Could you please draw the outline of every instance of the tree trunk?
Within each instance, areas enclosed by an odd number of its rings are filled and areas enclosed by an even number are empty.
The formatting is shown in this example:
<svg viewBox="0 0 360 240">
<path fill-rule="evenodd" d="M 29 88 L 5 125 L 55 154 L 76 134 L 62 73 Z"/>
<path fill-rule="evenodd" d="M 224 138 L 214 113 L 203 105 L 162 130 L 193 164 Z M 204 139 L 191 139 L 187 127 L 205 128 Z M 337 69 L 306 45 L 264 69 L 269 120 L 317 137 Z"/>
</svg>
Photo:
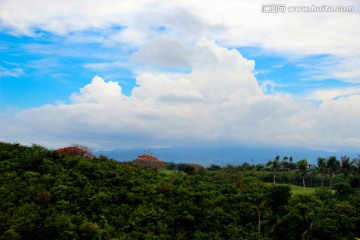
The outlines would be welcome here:
<svg viewBox="0 0 360 240">
<path fill-rule="evenodd" d="M 274 173 L 273 176 L 273 184 L 276 184 L 276 173 Z"/>
<path fill-rule="evenodd" d="M 323 174 L 321 174 L 321 181 L 322 187 L 324 187 L 323 176 Z"/>
<path fill-rule="evenodd" d="M 332 190 L 333 186 L 333 176 L 334 175 L 330 174 L 330 190 Z"/>
<path fill-rule="evenodd" d="M 258 239 L 260 240 L 261 238 L 261 212 L 262 211 L 258 210 Z"/>
<path fill-rule="evenodd" d="M 306 176 L 302 175 L 303 185 L 304 188 L 306 188 L 305 183 L 305 177 Z"/>
</svg>

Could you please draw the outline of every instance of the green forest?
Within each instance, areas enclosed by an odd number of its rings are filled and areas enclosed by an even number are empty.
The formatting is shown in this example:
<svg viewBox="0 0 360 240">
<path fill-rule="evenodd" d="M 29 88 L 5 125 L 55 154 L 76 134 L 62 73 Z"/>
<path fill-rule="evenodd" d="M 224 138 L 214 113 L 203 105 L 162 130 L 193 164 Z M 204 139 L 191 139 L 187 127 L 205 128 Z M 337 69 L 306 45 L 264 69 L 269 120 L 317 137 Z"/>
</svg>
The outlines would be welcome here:
<svg viewBox="0 0 360 240">
<path fill-rule="evenodd" d="M 16 143 L 0 142 L 0 239 L 191 239 L 287 239 L 356 239 L 360 237 L 360 157 L 354 159 L 344 156 L 339 159 L 333 156 L 318 157 L 316 165 L 309 164 L 305 159 L 295 162 L 291 157 L 269 156 L 269 162 L 265 164 L 252 165 L 248 163 L 224 166 L 212 165 L 208 167 L 192 164 L 163 162 L 150 154 L 143 154 L 130 162 L 119 162 L 104 156 L 94 156 L 88 148 L 80 146 L 51 150 L 38 145 L 26 146 Z"/>
</svg>

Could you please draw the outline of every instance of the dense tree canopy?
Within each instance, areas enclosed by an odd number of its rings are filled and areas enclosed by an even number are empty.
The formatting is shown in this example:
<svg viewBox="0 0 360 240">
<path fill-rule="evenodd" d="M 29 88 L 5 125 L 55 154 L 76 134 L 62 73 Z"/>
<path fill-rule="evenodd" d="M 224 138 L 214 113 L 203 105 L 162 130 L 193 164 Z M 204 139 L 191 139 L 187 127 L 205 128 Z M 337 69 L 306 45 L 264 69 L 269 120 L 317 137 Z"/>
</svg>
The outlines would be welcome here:
<svg viewBox="0 0 360 240">
<path fill-rule="evenodd" d="M 277 184 L 270 184 L 273 180 L 273 170 L 265 167 L 249 165 L 219 167 L 214 165 L 207 169 L 195 164 L 159 164 L 157 172 L 151 167 L 133 162 L 118 162 L 104 157 L 81 156 L 74 154 L 64 154 L 35 145 L 30 147 L 0 142 L 0 239 L 353 239 L 360 236 L 360 196 L 357 183 L 357 174 L 350 171 L 345 180 L 341 172 L 339 179 L 334 171 L 333 177 L 335 194 L 325 187 L 319 187 L 313 194 L 293 194 L 289 183 L 302 183 L 301 176 L 288 170 L 283 171 L 277 166 Z M 314 184 L 310 180 L 315 176 L 307 175 L 307 183 Z M 146 158 L 144 162 L 155 160 Z M 321 186 L 320 177 L 317 182 Z"/>
</svg>

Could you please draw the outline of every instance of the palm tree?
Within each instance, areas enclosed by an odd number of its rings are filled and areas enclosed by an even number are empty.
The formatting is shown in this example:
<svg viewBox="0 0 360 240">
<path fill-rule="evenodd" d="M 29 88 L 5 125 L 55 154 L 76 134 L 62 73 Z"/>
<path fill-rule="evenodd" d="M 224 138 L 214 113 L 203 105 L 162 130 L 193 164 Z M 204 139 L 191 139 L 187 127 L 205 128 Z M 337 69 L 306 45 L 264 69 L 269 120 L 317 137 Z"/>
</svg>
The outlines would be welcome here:
<svg viewBox="0 0 360 240">
<path fill-rule="evenodd" d="M 256 201 L 256 208 L 258 216 L 258 239 L 261 239 L 261 213 L 265 203 L 265 198 L 263 194 L 261 194 L 257 196 Z"/>
<path fill-rule="evenodd" d="M 360 156 L 359 154 L 358 158 L 353 159 L 352 164 L 351 163 L 352 169 L 354 174 L 357 175 L 359 182 L 359 186 L 358 186 L 360 190 Z"/>
<path fill-rule="evenodd" d="M 279 156 L 276 156 L 275 160 L 273 161 L 270 160 L 267 164 L 268 167 L 270 167 L 270 169 L 273 174 L 273 183 L 276 184 L 276 175 L 277 171 L 279 168 L 280 167 Z"/>
<path fill-rule="evenodd" d="M 310 211 L 312 212 L 309 212 L 305 213 L 304 219 L 305 219 L 307 227 L 307 229 L 302 233 L 301 240 L 309 240 L 313 229 L 314 221 L 314 212 Z"/>
<path fill-rule="evenodd" d="M 324 186 L 324 175 L 326 175 L 327 171 L 326 163 L 326 159 L 321 157 L 318 157 L 317 162 L 317 171 L 315 172 L 320 173 L 321 177 L 321 184 L 323 188 Z"/>
<path fill-rule="evenodd" d="M 281 165 L 283 169 L 288 171 L 289 169 L 288 157 L 286 156 L 284 157 L 283 158 L 283 159 L 281 163 Z"/>
<path fill-rule="evenodd" d="M 297 167 L 302 176 L 303 184 L 304 189 L 306 187 L 305 184 L 305 176 L 307 172 L 308 164 L 308 162 L 304 159 L 297 162 Z"/>
<path fill-rule="evenodd" d="M 351 164 L 350 157 L 349 157 L 345 155 L 341 157 L 341 172 L 345 175 L 343 176 L 347 177 L 351 171 Z"/>
<path fill-rule="evenodd" d="M 340 163 L 335 156 L 330 156 L 327 160 L 326 164 L 328 175 L 329 173 L 330 181 L 330 190 L 332 190 L 333 186 L 333 178 L 334 174 L 338 171 L 340 167 Z"/>
</svg>

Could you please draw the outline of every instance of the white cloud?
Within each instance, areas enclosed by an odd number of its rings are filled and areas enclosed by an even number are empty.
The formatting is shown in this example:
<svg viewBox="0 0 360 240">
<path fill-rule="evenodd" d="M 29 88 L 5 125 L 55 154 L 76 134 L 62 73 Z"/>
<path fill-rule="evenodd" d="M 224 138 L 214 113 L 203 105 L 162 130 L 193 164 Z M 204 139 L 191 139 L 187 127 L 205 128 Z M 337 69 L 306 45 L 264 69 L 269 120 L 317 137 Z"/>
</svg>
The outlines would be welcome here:
<svg viewBox="0 0 360 240">
<path fill-rule="evenodd" d="M 227 0 L 210 4 L 203 0 L 186 0 L 174 3 L 159 0 L 147 1 L 121 1 L 109 0 L 105 2 L 101 2 L 94 0 L 78 0 L 74 1 L 66 0 L 48 1 L 44 0 L 30 1 L 25 2 L 20 0 L 3 0 L 0 4 L 0 15 L 3 27 L 7 27 L 21 34 L 30 34 L 35 28 L 60 34 L 91 29 L 105 29 L 114 26 L 121 26 L 126 28 L 118 36 L 118 40 L 142 44 L 147 43 L 149 39 L 158 36 L 158 27 L 165 27 L 166 33 L 171 37 L 181 38 L 185 41 L 190 38 L 194 41 L 201 36 L 217 40 L 232 46 L 260 46 L 273 51 L 298 55 L 317 54 L 351 55 L 355 52 L 359 53 L 359 44 L 360 30 L 354 27 L 352 23 L 358 22 L 360 17 L 359 13 L 300 13 L 266 14 L 261 12 L 261 8 L 264 2 L 259 0 L 251 1 L 244 0 L 240 1 Z M 288 0 L 285 5 L 328 5 L 332 6 L 353 5 L 356 9 L 360 8 L 359 2 L 354 0 L 315 0 L 302 1 Z"/>
<path fill-rule="evenodd" d="M 122 68 L 127 66 L 124 62 L 118 61 L 114 62 L 107 62 L 91 63 L 87 63 L 83 65 L 83 67 L 94 70 L 98 71 L 111 69 L 114 68 Z"/>
<path fill-rule="evenodd" d="M 360 128 L 358 122 L 360 118 L 360 95 L 350 95 L 352 96 L 345 97 L 338 99 L 330 99 L 323 102 L 320 107 L 315 116 L 318 120 L 316 124 L 315 128 L 319 134 L 318 139 L 320 145 L 326 142 L 330 145 L 347 146 L 354 146 L 358 148 L 360 145 L 360 140 L 359 136 Z"/>
<path fill-rule="evenodd" d="M 15 139 L 19 137 L 28 142 L 47 142 L 64 145 L 74 142 L 79 142 L 99 148 L 139 146 L 145 147 L 162 146 L 206 142 L 268 144 L 293 145 L 312 147 L 336 147 L 340 146 L 360 147 L 360 128 L 358 124 L 360 117 L 360 96 L 356 95 L 326 100 L 317 107 L 309 103 L 295 102 L 287 95 L 265 95 L 254 76 L 254 61 L 243 58 L 238 51 L 220 47 L 213 42 L 202 39 L 191 49 L 193 54 L 188 59 L 192 69 L 192 73 L 163 73 L 159 74 L 143 73 L 137 77 L 138 87 L 133 90 L 133 94 L 129 97 L 124 96 L 118 83 L 110 81 L 106 82 L 100 77 L 94 77 L 92 82 L 70 96 L 71 103 L 58 105 L 46 105 L 39 108 L 27 109 L 11 117 L 6 123 L 0 122 L 7 126 L 2 132 L 2 139 Z"/>
<path fill-rule="evenodd" d="M 158 0 L 139 0 L 135 1 L 127 0 L 120 1 L 112 0 L 103 1 L 91 0 L 57 0 L 53 1 L 41 0 L 32 1 L 10 0 L 2 0 L 0 4 L 0 28 L 8 30 L 17 34 L 36 35 L 38 29 L 65 36 L 70 34 L 69 39 L 75 42 L 79 39 L 84 39 L 101 42 L 105 45 L 110 46 L 122 43 L 131 49 L 139 49 L 134 59 L 153 66 L 165 65 L 178 66 L 185 63 L 186 48 L 191 46 L 201 37 L 214 40 L 226 47 L 253 46 L 262 48 L 265 52 L 278 54 L 300 62 L 303 57 L 326 54 L 333 57 L 323 59 L 324 63 L 311 66 L 309 79 L 324 79 L 333 78 L 348 82 L 359 82 L 359 75 L 358 66 L 360 51 L 360 28 L 356 28 L 353 24 L 360 21 L 360 3 L 356 0 L 288 0 L 284 3 L 288 6 L 354 6 L 356 11 L 352 13 L 292 13 L 288 12 L 275 14 L 261 12 L 261 7 L 265 4 L 283 4 L 284 2 L 276 2 L 268 3 L 261 0 L 243 1 L 226 0 L 209 3 L 204 0 L 186 0 L 173 2 Z M 86 36 L 86 30 L 100 30 L 104 37 Z M 71 34 L 84 31 L 83 35 Z M 161 39 L 163 45 L 158 44 Z"/>
<path fill-rule="evenodd" d="M 26 1 L 28 2 L 20 1 L 5 0 L 0 2 L 0 16 L 4 26 L 12 28 L 16 33 L 25 34 L 31 34 L 35 28 L 59 34 L 66 34 L 73 31 L 79 31 L 94 28 L 103 28 L 116 23 L 125 23 L 130 14 L 141 11 L 148 4 L 152 1 L 138 1 L 134 2 L 129 0 L 120 1 L 108 1 L 106 5 L 95 0 L 78 0 L 76 1 L 66 0 L 45 1 L 47 0 Z"/>
<path fill-rule="evenodd" d="M 18 78 L 25 75 L 25 73 L 23 69 L 21 68 L 6 68 L 0 65 L 0 79 L 4 77 L 13 77 Z"/>
<path fill-rule="evenodd" d="M 348 88 L 324 89 L 316 90 L 312 92 L 306 96 L 306 99 L 320 101 L 338 98 L 343 97 L 347 97 L 347 96 L 360 94 L 360 88 L 352 87 Z"/>
<path fill-rule="evenodd" d="M 360 64 L 360 54 L 356 55 L 349 55 L 345 57 L 340 57 L 332 56 L 326 57 L 320 61 L 317 61 L 316 64 L 307 64 L 305 63 L 301 65 L 306 69 L 305 76 L 309 79 L 315 80 L 338 79 L 345 82 L 350 83 L 360 83 L 360 70 L 357 68 Z"/>
<path fill-rule="evenodd" d="M 265 81 L 261 84 L 261 88 L 263 92 L 270 94 L 274 94 L 275 92 L 275 84 L 271 81 L 267 80 Z"/>
<path fill-rule="evenodd" d="M 86 85 L 84 88 L 80 89 L 80 94 L 76 94 L 76 93 L 70 96 L 70 98 L 74 104 L 85 103 L 106 103 L 112 101 L 119 101 L 119 99 L 124 98 L 121 94 L 121 87 L 117 84 L 119 83 L 110 81 L 105 84 L 103 79 L 97 76 L 95 76 L 92 80 L 91 84 Z"/>
<path fill-rule="evenodd" d="M 9 120 L 1 119 L 2 138 L 14 139 L 18 136 L 31 142 L 52 140 L 55 144 L 88 141 L 90 146 L 123 144 L 142 145 L 151 142 L 154 146 L 201 141 L 211 141 L 293 144 L 308 146 L 360 146 L 359 133 L 360 106 L 359 89 L 355 87 L 336 89 L 320 89 L 310 93 L 307 99 L 324 101 L 317 107 L 307 103 L 294 102 L 289 96 L 264 94 L 264 87 L 272 86 L 270 80 L 260 87 L 254 75 L 255 62 L 242 57 L 237 51 L 219 47 L 215 42 L 200 40 L 194 48 L 195 42 L 202 37 L 212 39 L 225 47 L 256 46 L 267 52 L 285 56 L 297 63 L 317 55 L 331 56 L 304 66 L 308 80 L 333 78 L 352 83 L 359 83 L 360 29 L 353 24 L 359 22 L 360 3 L 355 0 L 287 0 L 286 5 L 351 5 L 356 7 L 356 13 L 299 13 L 269 14 L 261 13 L 261 6 L 268 3 L 261 0 L 231 0 L 212 2 L 201 0 L 166 1 L 154 0 L 109 0 L 105 1 L 89 0 L 38 0 L 34 1 L 2 0 L 0 4 L 0 29 L 20 35 L 36 36 L 40 30 L 62 35 L 71 42 L 101 42 L 105 45 L 115 47 L 120 42 L 127 49 L 139 49 L 132 57 L 133 62 L 159 68 L 174 67 L 191 67 L 191 73 L 153 73 L 144 68 L 130 66 L 137 74 L 138 86 L 130 97 L 124 96 L 118 83 L 95 77 L 92 82 L 70 96 L 71 104 L 47 105 L 40 108 L 24 110 Z M 90 63 L 84 66 L 94 69 L 103 69 L 128 65 L 126 58 L 114 62 Z M 27 45 L 27 50 L 44 54 L 55 52 L 42 45 Z M 20 76 L 24 74 L 20 68 L 3 71 L 0 76 Z M 86 30 L 102 31 L 103 36 L 87 35 Z M 59 50 L 63 56 L 70 56 L 78 52 Z"/>
<path fill-rule="evenodd" d="M 141 49 L 132 56 L 133 61 L 143 64 L 146 66 L 165 67 L 176 68 L 180 68 L 189 67 L 189 61 L 188 63 L 189 56 L 191 52 L 183 46 L 179 42 L 169 38 L 163 37 L 159 37 L 153 39 L 148 43 L 141 47 Z"/>
</svg>

